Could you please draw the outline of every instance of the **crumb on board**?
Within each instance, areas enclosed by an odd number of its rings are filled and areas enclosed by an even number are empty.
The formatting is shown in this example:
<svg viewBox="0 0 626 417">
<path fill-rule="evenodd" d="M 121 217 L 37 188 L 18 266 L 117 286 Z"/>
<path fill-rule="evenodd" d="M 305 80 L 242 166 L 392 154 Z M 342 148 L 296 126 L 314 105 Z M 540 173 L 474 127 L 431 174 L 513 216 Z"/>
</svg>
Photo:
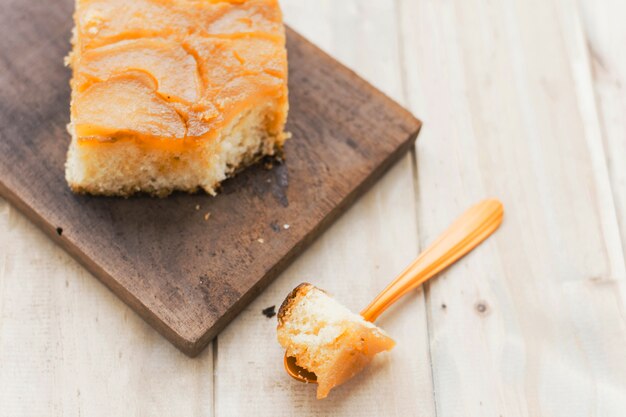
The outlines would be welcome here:
<svg viewBox="0 0 626 417">
<path fill-rule="evenodd" d="M 285 230 L 289 229 L 290 227 L 290 225 L 288 224 L 284 224 L 283 227 Z"/>
<path fill-rule="evenodd" d="M 56 230 L 56 232 L 58 236 L 62 236 L 63 230 L 63 228 L 59 227 L 57 227 Z"/>
<path fill-rule="evenodd" d="M 277 306 L 273 305 L 262 310 L 262 314 L 266 316 L 267 318 L 271 318 L 275 316 L 276 314 L 275 307 Z"/>
<path fill-rule="evenodd" d="M 212 213 L 208 212 L 204 215 L 204 220 L 206 221 L 210 218 L 211 214 Z"/>
<path fill-rule="evenodd" d="M 200 205 L 199 204 L 195 206 L 195 210 L 197 211 L 200 210 Z"/>
<path fill-rule="evenodd" d="M 264 243 L 264 239 L 262 238 L 258 238 L 257 241 L 258 242 L 262 244 Z"/>
</svg>

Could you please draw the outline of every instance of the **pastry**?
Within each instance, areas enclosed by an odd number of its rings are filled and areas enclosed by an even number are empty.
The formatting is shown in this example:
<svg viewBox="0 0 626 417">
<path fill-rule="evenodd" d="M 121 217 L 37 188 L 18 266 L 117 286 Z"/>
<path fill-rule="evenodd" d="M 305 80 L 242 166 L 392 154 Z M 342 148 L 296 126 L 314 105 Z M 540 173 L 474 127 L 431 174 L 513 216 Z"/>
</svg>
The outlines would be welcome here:
<svg viewBox="0 0 626 417">
<path fill-rule="evenodd" d="M 278 341 L 285 348 L 287 356 L 294 357 L 297 365 L 317 375 L 317 398 L 325 398 L 332 388 L 343 383 L 355 375 L 368 365 L 376 354 L 393 348 L 395 343 L 384 331 L 343 306 L 323 291 L 310 284 L 304 283 L 295 288 L 284 301 L 278 313 Z"/>
<path fill-rule="evenodd" d="M 287 81 L 287 59 L 281 10 L 276 0 L 77 0 L 72 51 L 66 60 L 74 72 L 71 82 L 71 141 L 66 164 L 66 178 L 72 190 L 91 194 L 127 196 L 140 191 L 164 197 L 175 190 L 191 192 L 202 189 L 213 195 L 222 181 L 263 156 L 273 155 L 280 150 L 287 136 L 284 129 L 288 108 Z"/>
</svg>

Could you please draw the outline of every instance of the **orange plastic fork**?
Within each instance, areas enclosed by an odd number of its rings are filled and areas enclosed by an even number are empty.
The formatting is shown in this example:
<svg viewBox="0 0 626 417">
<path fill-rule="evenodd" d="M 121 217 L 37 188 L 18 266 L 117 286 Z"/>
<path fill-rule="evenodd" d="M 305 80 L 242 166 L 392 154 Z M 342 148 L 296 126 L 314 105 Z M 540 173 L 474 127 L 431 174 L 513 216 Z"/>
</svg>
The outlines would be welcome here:
<svg viewBox="0 0 626 417">
<path fill-rule="evenodd" d="M 408 292 L 419 286 L 467 254 L 495 231 L 502 222 L 504 211 L 502 203 L 495 199 L 489 199 L 481 202 L 468 210 L 463 214 L 407 268 L 368 305 L 360 314 L 368 321 L 373 322 L 390 306 Z M 289 375 L 302 382 L 316 383 L 316 375 L 296 365 L 295 358 L 285 356 L 284 361 L 285 368 Z"/>
</svg>

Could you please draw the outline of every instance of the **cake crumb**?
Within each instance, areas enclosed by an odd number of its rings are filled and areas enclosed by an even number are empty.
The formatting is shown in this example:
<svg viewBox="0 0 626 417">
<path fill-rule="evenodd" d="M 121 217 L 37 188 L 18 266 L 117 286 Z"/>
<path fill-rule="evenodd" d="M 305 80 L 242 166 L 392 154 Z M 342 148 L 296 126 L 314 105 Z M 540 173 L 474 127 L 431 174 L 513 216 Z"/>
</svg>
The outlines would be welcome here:
<svg viewBox="0 0 626 417">
<path fill-rule="evenodd" d="M 264 239 L 263 238 L 259 238 L 258 240 L 257 238 L 257 242 L 261 243 L 262 245 L 264 243 Z"/>
<path fill-rule="evenodd" d="M 267 318 L 271 318 L 275 316 L 276 315 L 275 308 L 277 306 L 273 305 L 262 310 L 262 314 L 266 316 Z"/>
<path fill-rule="evenodd" d="M 199 204 L 195 206 L 195 210 L 197 211 L 200 210 L 200 205 Z"/>
<path fill-rule="evenodd" d="M 56 232 L 58 236 L 62 236 L 63 230 L 63 228 L 59 227 L 57 227 L 56 230 Z"/>
<path fill-rule="evenodd" d="M 284 224 L 283 227 L 285 230 L 289 229 L 290 227 L 290 225 L 288 224 Z"/>
<path fill-rule="evenodd" d="M 212 213 L 208 212 L 204 215 L 204 220 L 206 221 L 210 218 L 211 214 Z"/>
</svg>

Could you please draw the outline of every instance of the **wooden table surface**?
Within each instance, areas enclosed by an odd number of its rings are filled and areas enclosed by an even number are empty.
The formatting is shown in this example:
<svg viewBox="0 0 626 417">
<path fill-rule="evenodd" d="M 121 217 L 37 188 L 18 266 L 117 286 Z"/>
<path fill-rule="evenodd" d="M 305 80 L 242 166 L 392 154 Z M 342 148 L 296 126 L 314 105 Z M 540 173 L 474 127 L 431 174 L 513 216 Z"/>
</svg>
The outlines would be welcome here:
<svg viewBox="0 0 626 417">
<path fill-rule="evenodd" d="M 186 358 L 4 201 L 0 201 L 0 416 L 9 416 L 435 416 L 623 416 L 626 412 L 626 142 L 626 3 L 622 0 L 281 0 L 288 23 L 418 115 L 425 123 L 415 151 L 404 159 L 244 311 L 197 359 Z M 289 289 L 306 280 L 326 289 L 354 310 L 359 310 L 459 214 L 476 201 L 493 196 L 502 199 L 507 211 L 502 229 L 474 253 L 388 311 L 378 322 L 399 342 L 393 352 L 380 356 L 362 376 L 333 391 L 327 400 L 315 401 L 313 387 L 293 382 L 282 370 L 282 353 L 275 339 L 275 321 L 261 315 L 262 308 L 279 304 Z"/>
</svg>

